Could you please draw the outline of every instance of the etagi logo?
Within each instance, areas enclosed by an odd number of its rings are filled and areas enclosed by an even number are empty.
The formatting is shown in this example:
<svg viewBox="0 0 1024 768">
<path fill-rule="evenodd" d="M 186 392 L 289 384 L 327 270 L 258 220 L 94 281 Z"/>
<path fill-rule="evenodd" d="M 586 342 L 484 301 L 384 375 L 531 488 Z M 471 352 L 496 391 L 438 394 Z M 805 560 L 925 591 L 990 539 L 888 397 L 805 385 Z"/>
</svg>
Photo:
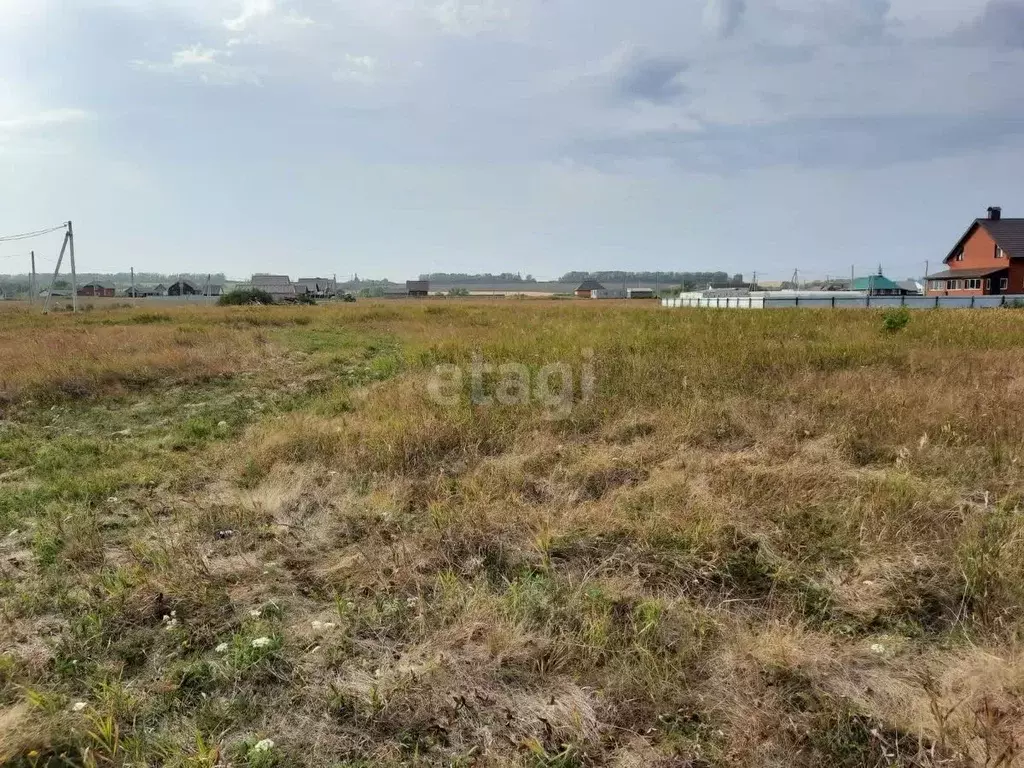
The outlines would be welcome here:
<svg viewBox="0 0 1024 768">
<path fill-rule="evenodd" d="M 428 383 L 428 390 L 432 399 L 439 404 L 455 406 L 467 395 L 466 386 L 467 373 L 469 382 L 468 396 L 472 405 L 485 407 L 496 403 L 507 406 L 536 403 L 543 406 L 546 419 L 563 419 L 569 416 L 576 405 L 589 403 L 594 395 L 596 384 L 593 349 L 583 349 L 581 355 L 582 361 L 576 371 L 570 363 L 562 361 L 549 363 L 534 371 L 521 362 L 507 362 L 496 365 L 486 361 L 476 352 L 468 368 L 452 364 L 436 366 Z"/>
</svg>

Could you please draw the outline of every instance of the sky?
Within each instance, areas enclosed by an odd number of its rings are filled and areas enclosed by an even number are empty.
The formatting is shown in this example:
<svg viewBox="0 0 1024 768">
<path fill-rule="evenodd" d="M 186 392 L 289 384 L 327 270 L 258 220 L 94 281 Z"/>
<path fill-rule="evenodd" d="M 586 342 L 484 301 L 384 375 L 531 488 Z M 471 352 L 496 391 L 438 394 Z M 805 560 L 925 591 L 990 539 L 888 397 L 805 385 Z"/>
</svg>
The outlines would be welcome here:
<svg viewBox="0 0 1024 768">
<path fill-rule="evenodd" d="M 547 279 L 571 270 L 722 270 L 774 279 L 874 272 L 902 278 L 934 270 L 974 218 L 1001 204 L 1005 216 L 1024 216 L 1024 0 L 308 0 L 0 0 L 0 237 L 74 220 L 78 271 L 222 272 L 237 278 L 256 272 L 407 279 L 426 272 L 520 272 Z M 0 243 L 0 273 L 25 271 L 29 247 L 37 249 L 41 269 L 55 262 L 60 233 L 29 242 Z"/>
</svg>

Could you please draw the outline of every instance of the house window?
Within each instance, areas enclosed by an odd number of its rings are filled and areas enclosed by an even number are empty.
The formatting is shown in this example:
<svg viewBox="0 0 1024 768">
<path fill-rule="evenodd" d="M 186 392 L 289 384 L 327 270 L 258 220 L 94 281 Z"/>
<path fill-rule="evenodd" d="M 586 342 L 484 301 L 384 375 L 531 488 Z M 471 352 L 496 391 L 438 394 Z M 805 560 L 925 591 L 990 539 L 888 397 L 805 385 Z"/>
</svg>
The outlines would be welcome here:
<svg viewBox="0 0 1024 768">
<path fill-rule="evenodd" d="M 964 282 L 964 289 L 971 290 L 980 289 L 981 285 L 981 279 L 965 279 Z"/>
<path fill-rule="evenodd" d="M 1004 252 L 998 244 L 994 246 L 994 258 L 999 259 L 1004 258 Z"/>
<path fill-rule="evenodd" d="M 933 280 L 931 286 L 932 290 L 943 290 L 945 287 L 945 281 L 939 280 Z"/>
<path fill-rule="evenodd" d="M 990 292 L 991 288 L 991 278 L 987 278 L 985 281 L 985 290 Z"/>
<path fill-rule="evenodd" d="M 1000 290 L 1004 291 L 1008 289 L 1008 278 L 1005 277 L 1000 279 Z"/>
<path fill-rule="evenodd" d="M 954 259 L 955 258 L 956 261 L 963 261 L 964 257 L 964 252 L 962 248 L 961 248 L 956 251 Z"/>
</svg>

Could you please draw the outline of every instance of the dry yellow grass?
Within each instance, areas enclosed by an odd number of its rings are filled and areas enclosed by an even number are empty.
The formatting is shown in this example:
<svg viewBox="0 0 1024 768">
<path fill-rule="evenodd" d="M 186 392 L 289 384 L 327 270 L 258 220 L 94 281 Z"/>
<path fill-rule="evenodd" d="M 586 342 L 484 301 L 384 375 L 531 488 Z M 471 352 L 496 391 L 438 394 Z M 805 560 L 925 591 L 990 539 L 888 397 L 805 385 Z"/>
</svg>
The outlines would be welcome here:
<svg viewBox="0 0 1024 768">
<path fill-rule="evenodd" d="M 664 312 L 648 305 L 535 302 L 369 303 L 343 307 L 175 310 L 139 323 L 140 311 L 122 309 L 48 321 L 17 314 L 0 340 L 36 333 L 39 348 L 69 345 L 84 335 L 93 350 L 72 378 L 57 369 L 34 371 L 26 353 L 6 373 L 9 419 L 0 446 L 0 529 L 15 531 L 0 542 L 0 702 L 8 728 L 0 758 L 25 762 L 64 753 L 98 764 L 663 766 L 1015 766 L 1024 761 L 1024 667 L 1021 656 L 1024 530 L 1020 508 L 1024 316 L 1012 311 L 919 313 L 900 334 L 885 333 L 877 312 Z M 475 356 L 495 364 L 522 363 L 534 377 L 545 363 L 565 361 L 578 379 L 593 364 L 594 396 L 556 419 L 543 403 L 474 405 L 468 384 L 447 404 L 430 395 L 435 364 L 470 366 Z M 25 398 L 56 403 L 58 418 Z"/>
</svg>

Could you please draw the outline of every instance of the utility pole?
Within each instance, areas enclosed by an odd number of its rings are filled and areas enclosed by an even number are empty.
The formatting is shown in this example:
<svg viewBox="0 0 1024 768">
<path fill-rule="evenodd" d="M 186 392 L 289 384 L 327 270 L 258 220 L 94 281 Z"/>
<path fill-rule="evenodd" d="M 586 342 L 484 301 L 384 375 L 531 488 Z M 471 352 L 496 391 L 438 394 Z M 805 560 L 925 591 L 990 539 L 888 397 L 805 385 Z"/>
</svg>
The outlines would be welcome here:
<svg viewBox="0 0 1024 768">
<path fill-rule="evenodd" d="M 37 294 L 37 288 L 36 267 L 34 250 L 30 252 L 31 260 L 31 276 L 30 289 L 31 293 L 30 298 L 30 305 L 34 306 Z"/>
<path fill-rule="evenodd" d="M 131 267 L 131 287 L 130 292 L 133 299 L 137 298 L 136 293 L 135 287 L 134 272 L 134 267 Z"/>
<path fill-rule="evenodd" d="M 755 270 L 753 273 L 753 278 L 752 283 L 750 289 L 752 291 L 756 290 L 757 282 L 757 273 Z"/>
<path fill-rule="evenodd" d="M 68 242 L 71 266 L 72 304 L 73 312 L 77 312 L 77 290 L 76 271 L 73 228 L 72 221 L 69 220 L 67 226 L 68 228 L 66 238 Z"/>
<path fill-rule="evenodd" d="M 54 272 L 44 305 L 43 310 L 44 314 L 48 313 L 48 309 L 58 275 L 69 240 L 68 234 L 66 233 Z"/>
<path fill-rule="evenodd" d="M 854 288 L 855 276 L 855 266 L 851 264 L 851 279 L 850 288 L 851 292 Z"/>
</svg>

